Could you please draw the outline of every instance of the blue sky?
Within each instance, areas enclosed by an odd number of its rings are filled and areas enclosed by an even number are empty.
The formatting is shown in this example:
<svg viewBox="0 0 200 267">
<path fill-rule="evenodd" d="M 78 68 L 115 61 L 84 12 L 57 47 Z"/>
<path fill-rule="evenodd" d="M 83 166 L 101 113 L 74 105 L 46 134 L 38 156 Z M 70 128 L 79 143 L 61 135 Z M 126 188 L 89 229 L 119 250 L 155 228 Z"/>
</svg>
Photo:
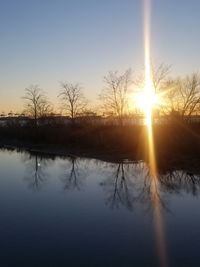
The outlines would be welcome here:
<svg viewBox="0 0 200 267">
<path fill-rule="evenodd" d="M 18 110 L 22 109 L 22 101 L 20 97 L 24 94 L 24 88 L 32 84 L 39 84 L 47 93 L 52 101 L 56 103 L 59 90 L 59 81 L 80 82 L 85 89 L 86 96 L 93 100 L 99 94 L 103 84 L 103 76 L 110 70 L 117 70 L 122 71 L 130 67 L 137 72 L 143 69 L 143 0 L 0 0 L 0 82 L 0 111 Z M 200 37 L 200 0 L 152 0 L 152 59 L 158 64 L 162 62 L 172 65 L 172 72 L 178 75 L 200 70 L 200 55 L 199 51 Z"/>
</svg>

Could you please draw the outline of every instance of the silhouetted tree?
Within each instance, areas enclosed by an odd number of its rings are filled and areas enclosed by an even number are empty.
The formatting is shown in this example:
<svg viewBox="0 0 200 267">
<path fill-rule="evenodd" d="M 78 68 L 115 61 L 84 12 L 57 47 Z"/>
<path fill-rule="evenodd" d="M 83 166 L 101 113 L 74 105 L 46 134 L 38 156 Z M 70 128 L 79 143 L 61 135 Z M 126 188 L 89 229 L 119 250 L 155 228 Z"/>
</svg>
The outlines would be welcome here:
<svg viewBox="0 0 200 267">
<path fill-rule="evenodd" d="M 170 72 L 171 66 L 167 65 L 166 65 L 163 63 L 156 68 L 153 65 L 152 68 L 152 77 L 153 85 L 155 89 L 155 93 L 158 93 L 162 91 L 165 86 L 167 79 L 168 81 L 168 76 Z"/>
<path fill-rule="evenodd" d="M 45 116 L 51 113 L 53 108 L 52 109 L 52 105 L 48 100 L 46 96 L 42 90 L 37 86 L 39 85 L 32 85 L 27 88 L 25 88 L 25 94 L 23 97 L 23 98 L 25 102 L 25 113 L 30 116 L 34 118 L 34 123 L 36 128 L 37 126 L 39 117 Z"/>
<path fill-rule="evenodd" d="M 187 115 L 189 117 L 193 114 L 199 111 L 200 103 L 200 75 L 196 73 L 193 73 L 191 76 L 187 76 L 185 79 L 179 80 L 178 84 L 178 88 L 182 102 L 181 100 L 181 108 L 180 113 L 181 111 L 181 116 L 183 117 Z"/>
<path fill-rule="evenodd" d="M 160 106 L 161 110 L 164 115 L 171 115 L 178 114 L 179 107 L 180 103 L 180 99 L 179 94 L 177 88 L 177 81 L 174 79 L 168 79 L 162 88 L 162 105 Z"/>
<path fill-rule="evenodd" d="M 166 82 L 165 85 L 163 92 L 163 109 L 165 114 L 175 113 L 179 114 L 182 119 L 186 117 L 190 119 L 190 116 L 194 114 L 199 113 L 200 109 L 200 75 L 196 73 L 193 73 L 192 75 L 181 78 L 171 79 Z"/>
<path fill-rule="evenodd" d="M 130 86 L 132 83 L 131 77 L 133 72 L 129 69 L 122 74 L 120 74 L 116 71 L 117 72 L 109 72 L 107 76 L 104 77 L 104 81 L 106 85 L 106 86 L 102 91 L 99 97 L 100 101 L 102 102 L 103 108 L 105 114 L 112 114 L 118 118 L 121 125 L 122 123 L 123 125 L 123 118 L 127 113 L 128 115 L 128 104 L 129 90 Z"/>
<path fill-rule="evenodd" d="M 81 86 L 78 84 L 65 83 L 61 83 L 61 91 L 59 95 L 58 96 L 61 100 L 63 109 L 65 110 L 66 114 L 70 117 L 72 122 L 74 122 L 75 118 L 80 114 L 83 112 L 87 105 L 87 101 L 83 94 Z"/>
</svg>

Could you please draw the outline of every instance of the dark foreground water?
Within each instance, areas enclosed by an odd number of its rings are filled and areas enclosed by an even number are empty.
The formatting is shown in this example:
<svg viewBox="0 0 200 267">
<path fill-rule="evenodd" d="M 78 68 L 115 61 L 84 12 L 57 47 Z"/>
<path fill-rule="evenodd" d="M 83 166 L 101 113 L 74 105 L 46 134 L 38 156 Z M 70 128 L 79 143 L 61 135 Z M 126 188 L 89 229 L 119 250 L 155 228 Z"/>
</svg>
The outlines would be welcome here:
<svg viewBox="0 0 200 267">
<path fill-rule="evenodd" d="M 123 163 L 108 163 L 98 160 L 74 158 L 43 158 L 38 155 L 31 155 L 27 153 L 0 151 L 0 266 L 18 267 L 60 267 L 64 266 L 75 267 L 100 267 L 180 266 L 200 266 L 200 175 L 182 170 L 172 171 L 161 171 L 156 178 L 150 177 L 147 165 L 143 162 L 132 163 L 125 160 Z"/>
</svg>

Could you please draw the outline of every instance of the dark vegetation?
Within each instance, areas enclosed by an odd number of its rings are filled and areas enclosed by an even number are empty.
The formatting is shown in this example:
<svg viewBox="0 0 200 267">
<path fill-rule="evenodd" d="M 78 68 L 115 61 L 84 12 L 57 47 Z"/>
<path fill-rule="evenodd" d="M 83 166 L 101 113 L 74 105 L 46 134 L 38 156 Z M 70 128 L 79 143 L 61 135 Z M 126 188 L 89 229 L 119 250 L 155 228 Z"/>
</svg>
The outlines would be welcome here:
<svg viewBox="0 0 200 267">
<path fill-rule="evenodd" d="M 35 123 L 31 122 L 23 126 L 14 122 L 0 127 L 0 142 L 1 146 L 11 146 L 23 148 L 48 151 L 51 153 L 64 153 L 62 154 L 73 153 L 95 156 L 102 155 L 106 157 L 117 158 L 127 158 L 139 160 L 148 158 L 147 151 L 147 127 L 143 125 L 102 125 L 87 123 L 70 123 L 67 125 L 60 123 L 40 125 L 35 127 Z M 157 124 L 153 125 L 153 130 L 154 142 L 157 159 L 161 165 L 167 161 L 174 162 L 186 159 L 192 159 L 200 157 L 200 123 L 190 123 L 180 120 L 173 121 L 163 124 Z"/>
</svg>

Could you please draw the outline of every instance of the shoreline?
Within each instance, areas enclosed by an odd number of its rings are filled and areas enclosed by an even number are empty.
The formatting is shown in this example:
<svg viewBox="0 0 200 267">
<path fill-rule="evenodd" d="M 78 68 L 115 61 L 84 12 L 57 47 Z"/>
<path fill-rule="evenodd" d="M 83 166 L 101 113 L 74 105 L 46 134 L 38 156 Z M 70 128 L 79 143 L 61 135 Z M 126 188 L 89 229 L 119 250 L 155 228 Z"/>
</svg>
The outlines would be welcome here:
<svg viewBox="0 0 200 267">
<path fill-rule="evenodd" d="M 29 154 L 34 155 L 38 154 L 43 157 L 50 158 L 54 158 L 58 157 L 63 158 L 67 158 L 71 157 L 78 158 L 94 159 L 106 162 L 119 164 L 120 163 L 128 164 L 142 161 L 148 163 L 147 159 L 140 154 L 140 156 L 135 152 L 131 151 L 109 150 L 87 149 L 71 147 L 63 147 L 56 145 L 41 144 L 21 143 L 14 141 L 7 142 L 3 143 L 4 142 L 0 142 L 0 150 L 6 150 L 31 153 Z M 198 172 L 200 175 L 200 157 L 192 155 L 175 155 L 172 157 L 162 158 L 164 157 L 160 156 L 159 161 L 157 156 L 157 164 L 158 170 L 167 171 L 180 170 L 184 170 L 188 172 Z"/>
<path fill-rule="evenodd" d="M 0 146 L 0 150 L 4 149 L 9 150 L 16 150 L 20 152 L 27 152 L 31 154 L 39 154 L 43 156 L 50 157 L 76 157 L 94 159 L 111 162 L 115 163 L 124 162 L 136 162 L 145 160 L 141 158 L 140 159 L 135 157 L 135 153 L 129 151 L 123 152 L 119 150 L 99 150 L 78 148 L 72 147 L 62 147 L 57 145 L 35 144 L 26 143 L 26 144 L 19 143 L 17 144 L 14 142 L 6 142 L 4 145 L 1 141 Z"/>
</svg>

